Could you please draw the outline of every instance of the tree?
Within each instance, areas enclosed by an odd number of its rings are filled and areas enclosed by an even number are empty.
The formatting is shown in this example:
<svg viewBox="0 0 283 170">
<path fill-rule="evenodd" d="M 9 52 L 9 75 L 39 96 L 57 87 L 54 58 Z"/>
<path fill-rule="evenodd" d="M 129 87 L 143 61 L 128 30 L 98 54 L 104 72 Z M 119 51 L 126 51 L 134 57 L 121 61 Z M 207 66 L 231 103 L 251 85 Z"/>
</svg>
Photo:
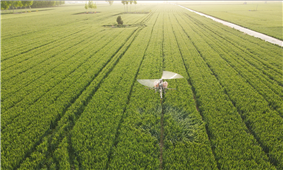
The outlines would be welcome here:
<svg viewBox="0 0 283 170">
<path fill-rule="evenodd" d="M 33 4 L 30 5 L 35 8 L 42 7 L 49 7 L 56 6 L 57 2 L 56 1 L 44 0 L 46 1 L 39 0 L 41 1 L 37 0 L 38 1 L 34 1 Z M 60 4 L 64 4 L 65 2 L 64 1 L 60 1 Z"/>
<path fill-rule="evenodd" d="M 96 9 L 97 7 L 96 2 L 94 5 L 93 1 L 89 1 L 88 6 L 88 7 L 92 9 Z"/>
<path fill-rule="evenodd" d="M 1 9 L 4 10 L 8 10 L 12 4 L 11 5 L 11 1 L 1 1 Z"/>
<path fill-rule="evenodd" d="M 20 7 L 20 9 L 23 5 L 21 1 L 16 1 L 17 3 L 17 7 Z"/>
<path fill-rule="evenodd" d="M 128 11 L 128 6 L 129 2 L 127 1 L 125 1 L 125 3 L 127 6 L 127 13 Z"/>
<path fill-rule="evenodd" d="M 118 15 L 117 20 L 118 25 L 123 25 L 123 22 L 121 16 L 119 16 Z"/>
<path fill-rule="evenodd" d="M 98 9 L 97 8 L 97 7 L 96 3 L 92 5 L 93 9 Z M 96 14 L 96 10 L 95 11 Z"/>
<path fill-rule="evenodd" d="M 136 11 L 136 7 L 137 1 L 136 0 L 134 1 L 135 7 L 135 13 Z"/>
<path fill-rule="evenodd" d="M 125 6 L 126 2 L 127 1 L 123 0 L 121 2 L 124 6 L 124 13 L 125 11 Z"/>
<path fill-rule="evenodd" d="M 108 2 L 110 6 L 112 5 L 114 1 L 105 1 Z"/>
<path fill-rule="evenodd" d="M 11 5 L 13 9 L 13 14 L 14 12 L 15 7 L 17 10 L 17 7 L 22 6 L 22 5 L 21 1 L 11 1 Z"/>
<path fill-rule="evenodd" d="M 92 9 L 93 7 L 93 3 L 94 2 L 90 1 L 88 3 L 88 8 Z"/>
<path fill-rule="evenodd" d="M 24 6 L 25 8 L 25 13 L 26 11 L 26 7 L 29 6 L 29 1 L 22 1 L 23 8 Z"/>
<path fill-rule="evenodd" d="M 87 13 L 88 6 L 87 2 L 85 5 L 86 13 Z"/>
<path fill-rule="evenodd" d="M 31 6 L 33 5 L 33 1 L 25 1 L 29 3 L 26 5 L 30 6 L 29 7 L 31 11 Z"/>
<path fill-rule="evenodd" d="M 130 2 L 130 13 L 131 11 L 131 6 L 133 2 L 133 0 L 128 1 Z"/>
</svg>

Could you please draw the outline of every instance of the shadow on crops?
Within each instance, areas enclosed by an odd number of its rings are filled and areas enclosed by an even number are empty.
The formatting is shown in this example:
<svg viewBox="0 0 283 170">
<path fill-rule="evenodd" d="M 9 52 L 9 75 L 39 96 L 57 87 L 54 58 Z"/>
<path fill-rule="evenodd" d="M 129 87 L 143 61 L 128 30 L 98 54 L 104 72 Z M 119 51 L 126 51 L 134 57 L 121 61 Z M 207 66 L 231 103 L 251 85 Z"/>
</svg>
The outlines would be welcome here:
<svg viewBox="0 0 283 170">
<path fill-rule="evenodd" d="M 183 141 L 196 142 L 198 141 L 198 137 L 199 131 L 203 129 L 202 126 L 204 126 L 204 124 L 201 119 L 197 118 L 195 114 L 196 112 L 185 110 L 181 108 L 175 107 L 169 105 L 165 105 L 163 106 L 164 110 L 164 140 L 169 141 L 167 142 L 175 143 L 179 141 Z"/>
</svg>

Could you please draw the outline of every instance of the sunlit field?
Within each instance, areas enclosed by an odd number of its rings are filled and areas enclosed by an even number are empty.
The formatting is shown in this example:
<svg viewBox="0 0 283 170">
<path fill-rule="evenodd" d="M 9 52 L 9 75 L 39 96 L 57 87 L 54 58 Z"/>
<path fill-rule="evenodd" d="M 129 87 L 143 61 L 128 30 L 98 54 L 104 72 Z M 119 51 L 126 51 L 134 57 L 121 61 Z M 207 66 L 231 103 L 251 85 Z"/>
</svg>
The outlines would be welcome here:
<svg viewBox="0 0 283 170">
<path fill-rule="evenodd" d="M 237 24 L 242 26 L 268 35 L 279 39 L 283 40 L 282 34 L 283 30 L 282 20 L 282 2 L 259 1 L 255 2 L 249 1 L 246 2 L 242 1 L 225 1 L 223 2 L 181 2 L 177 3 L 187 7 L 206 14 Z"/>
<path fill-rule="evenodd" d="M 127 6 L 118 3 L 110 4 L 97 4 L 97 9 L 85 9 L 85 5 L 63 5 L 56 7 L 34 9 L 30 12 L 17 12 L 3 11 L 1 17 L 1 168 L 6 170 L 17 169 L 166 169 L 283 169 L 283 91 L 282 48 L 259 39 L 255 38 L 169 3 L 132 4 Z M 137 79 L 159 79 L 164 71 L 170 71 L 183 75 L 182 79 L 168 80 L 169 87 L 176 90 L 167 91 L 161 100 L 158 93 L 148 89 L 137 81 Z M 212 10 L 204 5 L 186 5 L 187 7 L 240 24 L 239 12 L 227 8 L 227 14 L 217 6 Z M 277 20 L 275 16 L 268 26 L 258 20 L 241 22 L 252 29 L 257 28 L 256 24 L 262 25 L 255 31 L 263 31 L 270 26 L 274 28 L 272 36 L 278 37 Z M 258 11 L 245 11 L 245 17 L 259 16 L 247 14 L 260 12 L 264 5 L 258 5 Z M 277 12 L 269 11 L 266 19 L 273 15 L 277 16 Z M 123 25 L 116 24 L 118 15 L 123 21 Z"/>
</svg>

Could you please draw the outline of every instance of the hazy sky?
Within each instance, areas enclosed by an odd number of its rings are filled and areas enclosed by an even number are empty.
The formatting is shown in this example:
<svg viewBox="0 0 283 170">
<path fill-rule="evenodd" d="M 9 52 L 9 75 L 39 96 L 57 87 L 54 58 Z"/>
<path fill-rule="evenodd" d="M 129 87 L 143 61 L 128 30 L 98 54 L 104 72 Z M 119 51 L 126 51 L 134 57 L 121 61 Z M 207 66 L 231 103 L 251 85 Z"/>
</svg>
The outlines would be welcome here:
<svg viewBox="0 0 283 170">
<path fill-rule="evenodd" d="M 141 3 L 162 3 L 165 1 L 151 1 L 139 0 L 136 2 Z M 75 3 L 81 3 L 79 4 L 83 3 L 83 4 L 89 1 L 65 1 L 66 4 L 70 3 L 74 4 Z M 94 1 L 92 2 L 101 3 L 107 3 L 109 2 L 101 1 Z M 121 1 L 120 0 L 116 0 L 116 1 L 113 2 L 115 3 L 121 3 Z M 170 2 L 169 0 L 168 2 Z M 177 2 L 176 0 L 175 2 Z"/>
</svg>

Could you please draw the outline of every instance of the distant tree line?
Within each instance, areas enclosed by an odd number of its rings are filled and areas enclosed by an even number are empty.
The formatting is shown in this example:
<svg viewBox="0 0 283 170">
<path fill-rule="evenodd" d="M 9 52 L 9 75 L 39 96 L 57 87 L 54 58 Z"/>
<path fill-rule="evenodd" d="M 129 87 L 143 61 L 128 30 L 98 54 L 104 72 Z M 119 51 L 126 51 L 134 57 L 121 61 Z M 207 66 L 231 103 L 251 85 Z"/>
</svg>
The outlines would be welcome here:
<svg viewBox="0 0 283 170">
<path fill-rule="evenodd" d="M 112 5 L 114 1 L 105 1 L 108 2 L 110 6 Z"/>
<path fill-rule="evenodd" d="M 13 9 L 13 13 L 15 8 L 16 9 L 24 7 L 26 8 L 27 7 L 31 8 L 46 7 L 59 6 L 57 5 L 65 4 L 65 1 L 1 1 L 1 10 L 4 10 Z"/>
<path fill-rule="evenodd" d="M 96 9 L 97 7 L 96 3 L 92 3 L 94 2 L 89 0 L 88 3 L 85 4 L 85 8 L 86 10 L 89 9 Z"/>
<path fill-rule="evenodd" d="M 128 11 L 128 4 L 133 5 L 131 4 L 135 4 L 136 6 L 137 2 L 138 1 L 129 0 L 131 1 L 122 0 L 121 2 L 124 6 L 124 11 L 125 11 L 129 12 Z M 127 6 L 126 10 L 125 9 L 125 5 L 127 5 Z M 130 12 L 131 10 L 131 5 L 130 7 Z"/>
<path fill-rule="evenodd" d="M 43 7 L 49 7 L 56 6 L 60 5 L 65 4 L 65 1 L 34 1 L 32 6 L 30 6 L 34 8 Z"/>
</svg>

